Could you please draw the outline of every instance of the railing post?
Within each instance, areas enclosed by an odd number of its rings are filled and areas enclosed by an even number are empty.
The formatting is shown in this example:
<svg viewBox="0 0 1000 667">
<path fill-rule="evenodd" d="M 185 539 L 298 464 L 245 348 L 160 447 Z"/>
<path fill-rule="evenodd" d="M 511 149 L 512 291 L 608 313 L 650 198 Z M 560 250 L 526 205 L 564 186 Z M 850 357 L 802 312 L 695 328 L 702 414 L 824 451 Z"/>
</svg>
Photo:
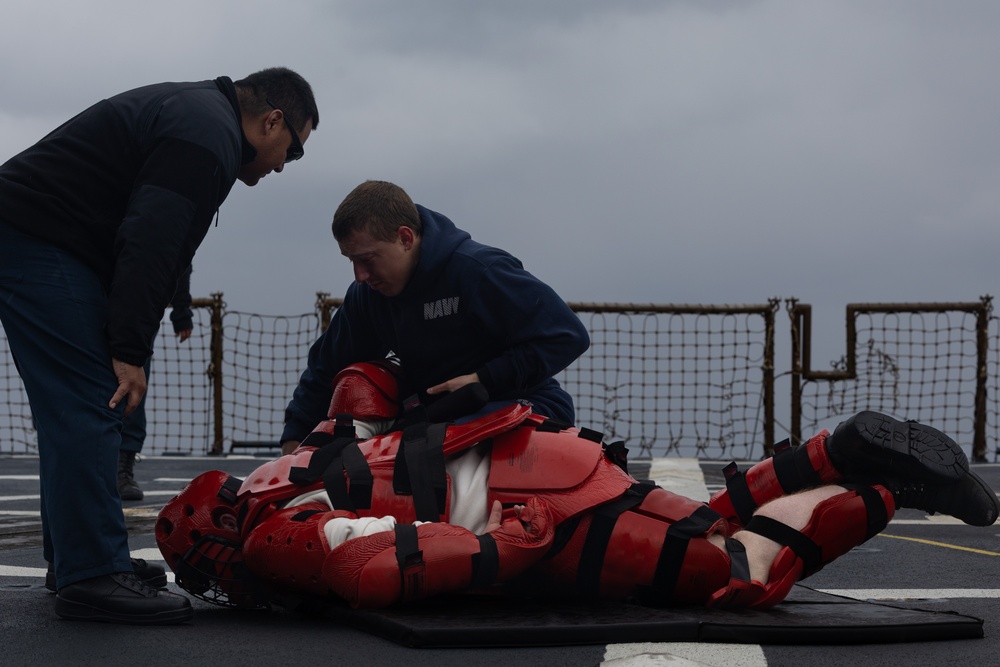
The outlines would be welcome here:
<svg viewBox="0 0 1000 667">
<path fill-rule="evenodd" d="M 325 331 L 329 324 L 332 317 L 331 312 L 334 306 L 328 292 L 316 292 L 317 300 L 316 298 L 315 307 L 318 312 L 320 323 L 320 332 Z"/>
<path fill-rule="evenodd" d="M 770 310 L 764 313 L 765 325 L 765 350 L 762 380 L 764 418 L 764 457 L 767 458 L 774 455 L 775 435 L 775 381 L 774 377 L 775 363 L 775 315 L 780 307 L 780 298 L 773 298 L 769 300 Z"/>
<path fill-rule="evenodd" d="M 791 339 L 790 406 L 790 439 L 793 445 L 797 446 L 802 443 L 801 430 L 801 398 L 802 366 L 802 308 L 809 308 L 809 306 L 799 307 L 797 298 L 786 299 L 786 308 L 791 321 L 790 334 Z"/>
<path fill-rule="evenodd" d="M 221 455 L 223 451 L 224 428 L 223 411 L 223 350 L 222 313 L 225 306 L 222 292 L 211 293 L 213 301 L 211 315 L 211 332 L 210 351 L 211 357 L 208 372 L 212 380 L 213 392 L 213 411 L 214 437 L 210 451 L 210 455 Z"/>
<path fill-rule="evenodd" d="M 977 313 L 977 373 L 976 380 L 974 428 L 972 455 L 973 462 L 985 464 L 987 447 L 986 438 L 986 404 L 987 396 L 986 386 L 988 375 L 988 330 L 989 318 L 992 308 L 992 297 L 988 295 L 980 297 L 981 307 Z"/>
</svg>

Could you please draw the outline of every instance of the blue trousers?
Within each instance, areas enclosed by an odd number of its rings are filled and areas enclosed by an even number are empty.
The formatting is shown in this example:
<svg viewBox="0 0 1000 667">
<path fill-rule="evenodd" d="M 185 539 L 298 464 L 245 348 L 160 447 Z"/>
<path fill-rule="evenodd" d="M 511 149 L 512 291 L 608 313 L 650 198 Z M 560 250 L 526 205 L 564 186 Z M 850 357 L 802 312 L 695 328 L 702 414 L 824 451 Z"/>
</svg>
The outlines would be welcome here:
<svg viewBox="0 0 1000 667">
<path fill-rule="evenodd" d="M 69 253 L 0 225 L 0 318 L 28 397 L 38 435 L 41 509 L 45 559 L 54 564 L 57 587 L 113 572 L 131 571 L 126 525 L 116 483 L 124 401 L 115 410 L 107 406 L 118 385 L 104 328 L 108 310 L 108 295 L 96 274 Z"/>
</svg>

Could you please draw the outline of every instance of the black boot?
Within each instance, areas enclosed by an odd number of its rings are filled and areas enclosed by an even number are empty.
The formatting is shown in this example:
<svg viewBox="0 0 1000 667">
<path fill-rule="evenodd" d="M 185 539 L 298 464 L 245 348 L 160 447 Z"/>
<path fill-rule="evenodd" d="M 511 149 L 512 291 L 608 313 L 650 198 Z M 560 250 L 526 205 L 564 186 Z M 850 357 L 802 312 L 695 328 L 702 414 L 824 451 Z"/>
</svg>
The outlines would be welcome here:
<svg viewBox="0 0 1000 667">
<path fill-rule="evenodd" d="M 924 481 L 940 484 L 959 482 L 969 473 L 968 459 L 958 444 L 943 433 L 931 427 L 911 421 L 902 422 L 883 414 L 866 410 L 841 423 L 826 440 L 826 448 L 833 466 L 848 480 L 881 483 L 888 479 Z"/>
<path fill-rule="evenodd" d="M 143 581 L 147 585 L 157 589 L 165 588 L 167 584 L 167 578 L 164 566 L 148 562 L 143 559 L 132 558 L 131 562 L 135 575 Z M 54 570 L 52 563 L 48 563 L 45 579 L 45 588 L 52 592 L 56 592 L 56 582 Z"/>
<path fill-rule="evenodd" d="M 115 573 L 81 581 L 64 587 L 58 591 L 56 602 L 56 614 L 66 619 L 145 625 L 162 625 L 183 623 L 192 620 L 193 612 L 190 602 L 186 597 L 165 591 L 159 591 L 148 586 L 132 573 Z"/>
<path fill-rule="evenodd" d="M 136 459 L 136 452 L 121 450 L 119 454 L 117 487 L 122 500 L 143 500 L 143 493 L 134 478 L 134 466 Z"/>
<path fill-rule="evenodd" d="M 898 482 L 888 482 L 884 485 L 893 493 L 897 507 L 920 509 L 932 514 L 939 513 L 955 517 L 972 526 L 990 526 L 996 521 L 1000 510 L 1000 502 L 995 492 L 977 475 L 971 471 L 957 482 L 938 484 L 920 481 Z"/>
</svg>

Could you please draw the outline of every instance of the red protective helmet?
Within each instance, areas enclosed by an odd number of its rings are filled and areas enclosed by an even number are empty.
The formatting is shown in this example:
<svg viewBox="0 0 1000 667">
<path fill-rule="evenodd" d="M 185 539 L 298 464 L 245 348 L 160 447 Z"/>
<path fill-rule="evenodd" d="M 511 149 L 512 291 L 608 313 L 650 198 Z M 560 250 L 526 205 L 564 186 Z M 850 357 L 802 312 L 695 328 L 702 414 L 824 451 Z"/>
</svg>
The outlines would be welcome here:
<svg viewBox="0 0 1000 667">
<path fill-rule="evenodd" d="M 174 571 L 177 585 L 194 596 L 214 604 L 249 608 L 266 607 L 268 595 L 263 585 L 244 564 L 237 518 L 237 493 L 242 481 L 221 471 L 208 471 L 196 477 L 160 511 L 155 526 L 156 542 L 168 566 Z"/>
</svg>

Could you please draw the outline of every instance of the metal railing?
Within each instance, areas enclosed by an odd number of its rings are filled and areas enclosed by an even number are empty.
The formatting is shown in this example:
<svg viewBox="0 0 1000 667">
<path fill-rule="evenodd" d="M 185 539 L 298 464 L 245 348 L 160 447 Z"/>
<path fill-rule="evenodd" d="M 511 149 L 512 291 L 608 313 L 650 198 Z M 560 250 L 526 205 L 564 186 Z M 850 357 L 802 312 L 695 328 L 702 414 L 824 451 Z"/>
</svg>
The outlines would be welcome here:
<svg viewBox="0 0 1000 667">
<path fill-rule="evenodd" d="M 791 322 L 791 437 L 794 443 L 803 441 L 803 409 L 812 406 L 814 415 L 808 425 L 812 427 L 833 417 L 871 408 L 931 423 L 957 437 L 971 437 L 973 461 L 985 461 L 987 446 L 987 386 L 992 296 L 983 296 L 978 302 L 849 304 L 846 308 L 846 354 L 826 372 L 811 368 L 812 308 L 791 298 L 786 303 Z"/>
<path fill-rule="evenodd" d="M 797 443 L 832 420 L 869 408 L 933 424 L 971 446 L 973 460 L 984 461 L 991 443 L 1000 437 L 997 398 L 1000 393 L 1000 336 L 988 296 L 978 302 L 873 304 L 850 304 L 847 308 L 844 357 L 831 363 L 831 370 L 815 370 L 812 358 L 812 306 L 784 299 L 790 322 L 790 369 L 776 369 L 776 316 L 783 301 L 775 298 L 758 305 L 570 304 L 591 333 L 591 349 L 557 377 L 576 401 L 578 423 L 603 432 L 608 439 L 624 440 L 635 458 L 683 456 L 711 459 L 755 460 L 772 453 L 783 414 L 790 418 L 786 433 Z M 229 310 L 220 293 L 194 301 L 196 331 L 184 345 L 164 333 L 157 338 L 149 386 L 147 454 L 276 450 L 285 407 L 304 365 L 310 345 L 329 322 L 341 301 L 319 292 L 312 312 L 296 316 L 265 316 Z M 33 453 L 36 435 L 27 403 L 0 329 L 0 453 Z M 790 381 L 787 401 L 776 401 L 776 379 Z"/>
</svg>

